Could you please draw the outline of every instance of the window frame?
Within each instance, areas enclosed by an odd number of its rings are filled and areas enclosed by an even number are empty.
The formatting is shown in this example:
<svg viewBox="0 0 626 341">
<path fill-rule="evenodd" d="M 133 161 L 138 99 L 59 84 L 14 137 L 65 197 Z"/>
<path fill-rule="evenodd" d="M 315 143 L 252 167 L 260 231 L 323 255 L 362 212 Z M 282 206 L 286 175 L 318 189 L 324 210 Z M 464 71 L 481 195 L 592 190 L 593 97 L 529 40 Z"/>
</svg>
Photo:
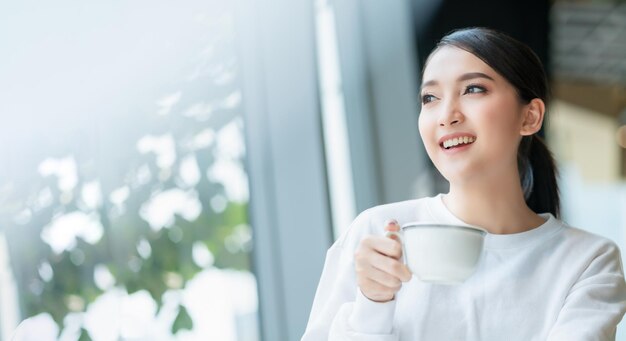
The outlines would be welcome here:
<svg viewBox="0 0 626 341">
<path fill-rule="evenodd" d="M 237 14 L 239 31 L 248 174 L 250 178 L 250 220 L 254 235 L 253 264 L 258 283 L 262 340 L 299 340 L 304 332 L 328 247 L 336 237 L 333 233 L 324 147 L 322 119 L 318 89 L 315 29 L 315 3 L 308 1 L 278 0 L 239 0 Z M 372 206 L 388 202 L 404 200 L 431 193 L 428 160 L 418 135 L 417 120 L 419 111 L 416 50 L 413 44 L 410 5 L 409 1 L 383 2 L 376 0 L 343 0 L 331 2 L 335 12 L 342 84 L 344 92 L 357 213 Z"/>
<path fill-rule="evenodd" d="M 304 332 L 323 265 L 326 252 L 332 241 L 332 228 L 318 90 L 313 4 L 307 1 L 279 0 L 239 0 L 237 11 L 242 71 L 243 106 L 247 156 L 247 168 L 250 180 L 250 220 L 254 235 L 253 264 L 258 283 L 262 340 L 299 340 Z"/>
</svg>

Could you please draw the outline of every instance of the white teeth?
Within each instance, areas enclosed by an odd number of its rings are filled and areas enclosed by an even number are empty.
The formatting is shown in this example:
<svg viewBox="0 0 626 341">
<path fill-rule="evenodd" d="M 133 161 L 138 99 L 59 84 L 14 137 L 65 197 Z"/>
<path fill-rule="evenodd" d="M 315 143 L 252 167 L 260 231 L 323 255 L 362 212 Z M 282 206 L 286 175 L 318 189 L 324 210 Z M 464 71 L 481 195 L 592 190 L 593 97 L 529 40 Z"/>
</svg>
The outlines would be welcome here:
<svg viewBox="0 0 626 341">
<path fill-rule="evenodd" d="M 455 146 L 460 144 L 464 144 L 473 143 L 475 139 L 473 137 L 465 136 L 464 137 L 454 138 L 444 141 L 443 144 L 444 148 L 447 148 Z"/>
</svg>

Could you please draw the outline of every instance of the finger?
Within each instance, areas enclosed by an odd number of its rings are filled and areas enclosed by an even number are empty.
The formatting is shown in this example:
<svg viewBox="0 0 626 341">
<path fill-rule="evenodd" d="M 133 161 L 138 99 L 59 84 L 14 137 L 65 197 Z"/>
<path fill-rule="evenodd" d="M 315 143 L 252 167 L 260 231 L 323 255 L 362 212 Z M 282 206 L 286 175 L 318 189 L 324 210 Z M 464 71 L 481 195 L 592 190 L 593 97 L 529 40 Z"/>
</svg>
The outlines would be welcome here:
<svg viewBox="0 0 626 341">
<path fill-rule="evenodd" d="M 373 250 L 382 255 L 399 259 L 402 255 L 402 246 L 400 242 L 394 239 L 384 237 L 374 236 L 369 236 L 364 239 L 363 243 L 365 247 Z"/>
<path fill-rule="evenodd" d="M 383 271 L 389 272 L 389 268 L 397 267 L 399 268 L 396 272 L 396 277 L 405 282 L 411 281 L 412 273 L 404 263 L 400 261 L 402 251 L 399 243 L 388 238 L 373 236 L 369 236 L 362 240 L 361 244 L 354 255 L 355 263 L 355 268 L 358 272 L 368 268 L 368 267 L 373 266 Z M 397 248 L 396 251 L 383 250 L 385 244 L 390 245 Z M 382 250 L 391 254 L 397 255 L 397 258 L 390 257 L 377 250 Z"/>
<path fill-rule="evenodd" d="M 379 302 L 385 302 L 393 299 L 397 290 L 394 290 L 382 285 L 379 283 L 366 278 L 359 281 L 359 286 L 363 294 L 371 300 Z"/>
<path fill-rule="evenodd" d="M 410 271 L 406 265 L 398 260 L 393 258 L 380 255 L 374 255 L 368 260 L 371 266 L 388 274 L 404 282 L 410 281 L 412 275 Z"/>
<path fill-rule="evenodd" d="M 372 266 L 368 266 L 360 274 L 363 278 L 367 278 L 384 286 L 390 289 L 399 290 L 403 282 L 398 278 L 391 275 Z"/>
<path fill-rule="evenodd" d="M 401 228 L 400 227 L 398 223 L 395 219 L 390 219 L 392 220 L 388 220 L 385 227 L 385 231 L 392 232 L 399 232 Z M 388 237 L 395 240 L 400 241 L 399 237 L 393 234 L 392 234 L 388 236 Z"/>
<path fill-rule="evenodd" d="M 385 231 L 398 232 L 400 229 L 400 227 L 396 219 L 391 219 L 386 222 Z"/>
</svg>

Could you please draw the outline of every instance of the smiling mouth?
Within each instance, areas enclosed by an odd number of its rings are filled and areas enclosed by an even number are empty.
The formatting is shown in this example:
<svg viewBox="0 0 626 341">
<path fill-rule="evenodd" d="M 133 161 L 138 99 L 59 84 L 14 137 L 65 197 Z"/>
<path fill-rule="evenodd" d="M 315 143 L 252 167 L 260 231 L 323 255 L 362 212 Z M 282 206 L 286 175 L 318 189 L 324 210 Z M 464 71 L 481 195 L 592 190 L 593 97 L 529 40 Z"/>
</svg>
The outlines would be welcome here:
<svg viewBox="0 0 626 341">
<path fill-rule="evenodd" d="M 452 149 L 471 144 L 476 140 L 476 138 L 468 136 L 464 136 L 466 137 L 462 137 L 454 138 L 444 141 L 440 146 L 445 149 Z"/>
</svg>

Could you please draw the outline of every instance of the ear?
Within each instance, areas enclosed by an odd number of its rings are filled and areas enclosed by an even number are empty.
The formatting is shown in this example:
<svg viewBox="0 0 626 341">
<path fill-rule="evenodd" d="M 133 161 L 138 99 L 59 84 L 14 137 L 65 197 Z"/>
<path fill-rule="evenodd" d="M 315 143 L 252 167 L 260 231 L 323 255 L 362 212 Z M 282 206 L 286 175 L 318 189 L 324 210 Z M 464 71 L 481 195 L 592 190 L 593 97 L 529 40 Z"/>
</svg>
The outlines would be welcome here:
<svg viewBox="0 0 626 341">
<path fill-rule="evenodd" d="M 527 136 L 532 135 L 536 133 L 541 129 L 544 117 L 545 111 L 545 105 L 542 99 L 536 98 L 526 105 L 524 107 L 522 126 L 521 125 L 520 134 L 523 136 Z"/>
</svg>

